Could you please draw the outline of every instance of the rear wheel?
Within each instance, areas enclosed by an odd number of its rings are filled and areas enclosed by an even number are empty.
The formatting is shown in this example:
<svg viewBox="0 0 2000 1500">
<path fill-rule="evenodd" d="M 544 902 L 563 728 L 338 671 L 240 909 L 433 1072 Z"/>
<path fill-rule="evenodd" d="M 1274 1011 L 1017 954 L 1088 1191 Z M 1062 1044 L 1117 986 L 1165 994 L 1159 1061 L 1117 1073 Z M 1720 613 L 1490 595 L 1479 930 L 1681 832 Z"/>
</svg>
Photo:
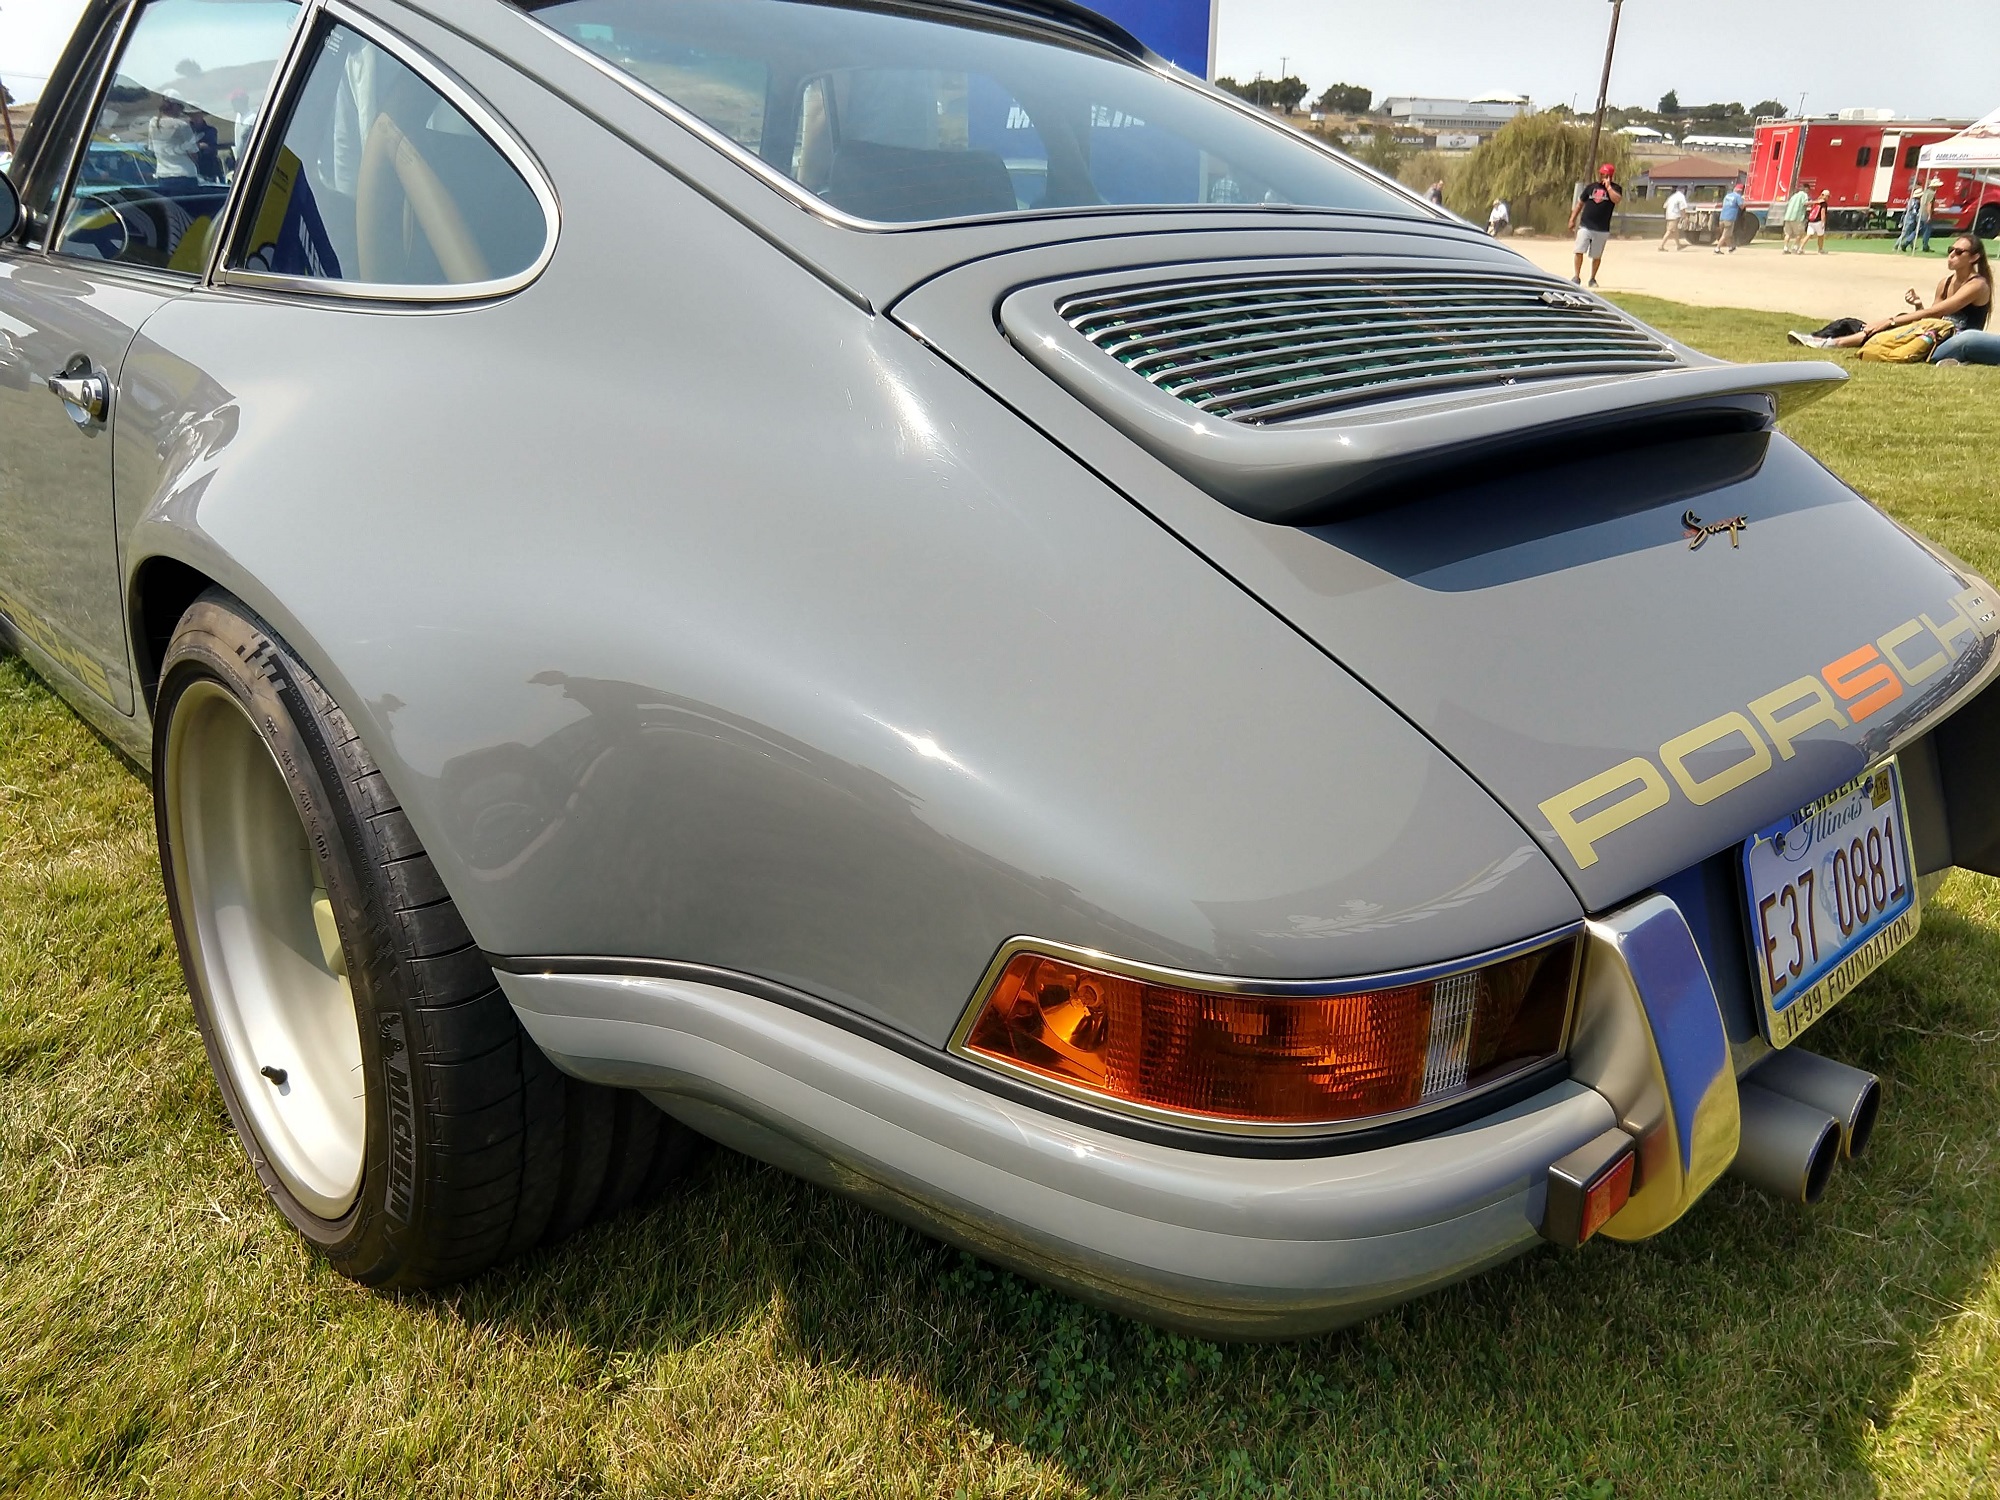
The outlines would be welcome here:
<svg viewBox="0 0 2000 1500">
<path fill-rule="evenodd" d="M 209 1059 L 237 1132 L 265 1189 L 296 1230 L 344 1274 L 370 1285 L 411 1286 L 450 1282 L 664 1187 L 691 1152 L 692 1135 L 639 1097 L 563 1078 L 522 1031 L 400 806 L 339 707 L 274 635 L 226 595 L 211 591 L 188 609 L 164 658 L 155 713 L 155 815 L 174 931 Z"/>
</svg>

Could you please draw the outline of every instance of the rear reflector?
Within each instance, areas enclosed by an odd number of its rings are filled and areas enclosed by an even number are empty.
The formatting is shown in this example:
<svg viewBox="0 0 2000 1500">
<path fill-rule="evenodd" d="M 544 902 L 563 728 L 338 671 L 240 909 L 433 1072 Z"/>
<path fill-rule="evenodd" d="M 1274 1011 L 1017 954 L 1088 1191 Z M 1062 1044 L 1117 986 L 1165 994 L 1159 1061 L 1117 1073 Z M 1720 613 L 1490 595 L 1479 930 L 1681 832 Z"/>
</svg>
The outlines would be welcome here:
<svg viewBox="0 0 2000 1500">
<path fill-rule="evenodd" d="M 1633 1139 L 1623 1131 L 1613 1128 L 1555 1163 L 1550 1169 L 1547 1182 L 1547 1201 L 1540 1233 L 1554 1243 L 1573 1247 L 1586 1242 L 1626 1204 L 1633 1186 L 1637 1160 Z"/>
<path fill-rule="evenodd" d="M 1015 953 L 992 983 L 960 1045 L 969 1056 L 1118 1108 L 1228 1126 L 1311 1126 L 1390 1115 L 1470 1092 L 1561 1053 L 1575 971 L 1576 939 L 1565 938 L 1537 949 L 1449 975 L 1366 988 L 1287 986 L 1288 993 L 1258 993 L 1164 982 L 1030 951 Z"/>
</svg>

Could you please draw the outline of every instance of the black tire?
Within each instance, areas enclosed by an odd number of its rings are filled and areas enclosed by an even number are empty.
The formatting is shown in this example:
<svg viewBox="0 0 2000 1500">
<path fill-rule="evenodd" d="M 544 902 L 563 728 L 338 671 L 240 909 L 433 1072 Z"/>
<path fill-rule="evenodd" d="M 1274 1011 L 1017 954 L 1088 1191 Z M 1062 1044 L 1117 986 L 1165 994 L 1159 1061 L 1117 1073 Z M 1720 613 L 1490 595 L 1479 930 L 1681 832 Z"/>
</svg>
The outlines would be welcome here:
<svg viewBox="0 0 2000 1500">
<path fill-rule="evenodd" d="M 616 1099 L 612 1091 L 571 1079 L 564 1079 L 567 1098 L 563 1171 L 558 1196 L 543 1236 L 550 1244 L 575 1232 L 594 1220 L 610 1164 Z"/>
<path fill-rule="evenodd" d="M 1982 207 L 1977 216 L 1974 231 L 1977 237 L 1990 240 L 2000 236 L 2000 203 L 1990 203 Z"/>
<path fill-rule="evenodd" d="M 565 1079 L 524 1033 L 398 802 L 340 708 L 274 633 L 227 594 L 211 589 L 184 614 L 162 663 L 153 737 L 156 823 L 174 933 L 211 1066 L 240 1139 L 265 1190 L 300 1235 L 344 1275 L 374 1287 L 432 1286 L 462 1279 L 606 1211 L 609 1178 L 650 1179 L 661 1157 L 687 1158 L 689 1133 L 638 1095 Z M 223 1041 L 184 904 L 185 860 L 177 864 L 167 788 L 175 715 L 197 687 L 196 701 L 216 712 L 216 687 L 236 701 L 271 754 L 301 822 L 335 925 L 359 1035 L 364 1131 L 357 1191 L 343 1212 L 324 1218 L 275 1170 Z M 598 1145 L 588 1121 L 623 1119 L 636 1107 L 652 1117 L 652 1129 L 605 1130 Z"/>
<path fill-rule="evenodd" d="M 598 1204 L 598 1215 L 606 1218 L 636 1205 L 649 1175 L 667 1117 L 641 1095 L 621 1090 L 616 1097 L 610 1163 Z"/>
</svg>

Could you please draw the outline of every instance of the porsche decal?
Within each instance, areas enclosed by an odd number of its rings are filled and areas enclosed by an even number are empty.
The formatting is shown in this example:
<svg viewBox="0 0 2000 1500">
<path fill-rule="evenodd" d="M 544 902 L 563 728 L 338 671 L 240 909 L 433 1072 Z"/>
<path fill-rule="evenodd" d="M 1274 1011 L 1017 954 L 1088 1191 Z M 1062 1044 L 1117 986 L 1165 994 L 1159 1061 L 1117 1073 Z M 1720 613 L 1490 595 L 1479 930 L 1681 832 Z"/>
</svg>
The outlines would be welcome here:
<svg viewBox="0 0 2000 1500">
<path fill-rule="evenodd" d="M 19 638 L 39 648 L 93 692 L 108 701 L 114 701 L 111 681 L 102 665 L 73 647 L 53 628 L 25 609 L 9 594 L 0 590 L 0 618 Z"/>
<path fill-rule="evenodd" d="M 1942 621 L 1923 613 L 1824 665 L 1816 674 L 1801 677 L 1666 741 L 1654 757 L 1636 756 L 1540 802 L 1539 809 L 1581 870 L 1598 862 L 1597 843 L 1673 801 L 1676 790 L 1696 806 L 1708 804 L 1762 775 L 1778 760 L 1792 759 L 1797 741 L 1820 724 L 1841 730 L 1862 722 L 1944 669 L 1968 644 L 2000 633 L 2000 612 L 1991 590 L 1983 586 L 1964 590 L 1953 599 Z M 1697 752 L 1734 746 L 1739 753 L 1725 769 L 1698 778 L 1688 767 Z"/>
</svg>

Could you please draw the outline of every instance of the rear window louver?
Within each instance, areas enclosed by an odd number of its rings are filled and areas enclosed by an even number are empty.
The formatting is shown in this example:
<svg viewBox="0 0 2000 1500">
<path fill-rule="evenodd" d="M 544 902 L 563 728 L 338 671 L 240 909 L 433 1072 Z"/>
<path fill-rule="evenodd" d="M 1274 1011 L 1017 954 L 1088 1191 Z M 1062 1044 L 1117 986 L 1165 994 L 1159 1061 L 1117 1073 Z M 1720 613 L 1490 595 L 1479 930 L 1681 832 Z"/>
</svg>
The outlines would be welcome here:
<svg viewBox="0 0 2000 1500">
<path fill-rule="evenodd" d="M 1330 272 L 1187 281 L 1095 291 L 1066 298 L 1055 309 L 1077 334 L 1157 388 L 1204 413 L 1253 425 L 1311 416 L 1366 402 L 1472 385 L 1509 385 L 1530 379 L 1638 373 L 1679 364 L 1671 349 L 1597 299 L 1550 286 L 1547 279 L 1498 273 L 1414 270 Z"/>
</svg>

